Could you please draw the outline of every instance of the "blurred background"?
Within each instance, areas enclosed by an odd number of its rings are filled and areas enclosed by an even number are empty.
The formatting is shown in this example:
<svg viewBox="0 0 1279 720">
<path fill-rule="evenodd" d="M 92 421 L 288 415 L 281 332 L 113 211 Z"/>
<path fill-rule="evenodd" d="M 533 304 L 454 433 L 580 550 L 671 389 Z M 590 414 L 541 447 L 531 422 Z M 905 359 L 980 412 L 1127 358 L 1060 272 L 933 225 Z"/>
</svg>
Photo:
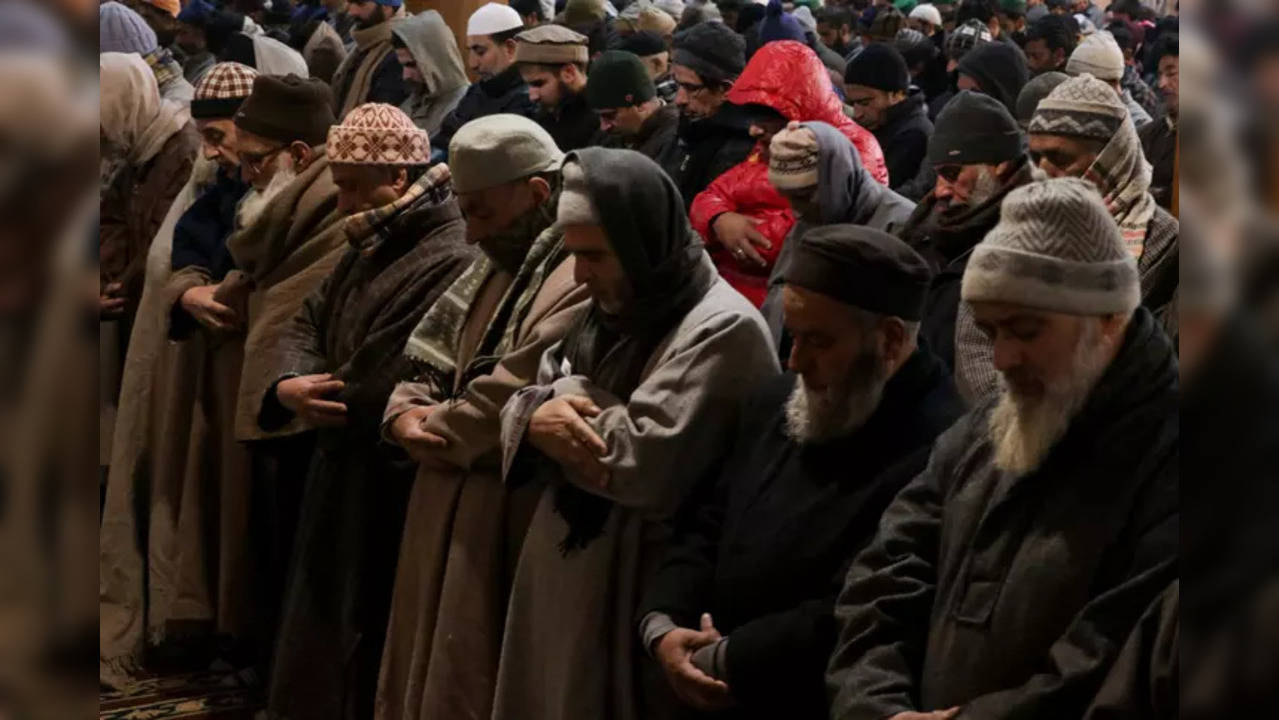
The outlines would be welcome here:
<svg viewBox="0 0 1279 720">
<path fill-rule="evenodd" d="M 1182 717 L 1279 717 L 1279 386 L 1279 15 L 1279 6 L 1257 2 L 1199 2 L 1181 5 L 1182 80 L 1177 204 L 1183 228 L 1180 296 L 1183 391 L 1183 566 L 1181 651 Z M 0 718 L 92 717 L 98 698 L 93 670 L 97 636 L 98 421 L 97 218 L 92 130 L 98 114 L 96 63 L 97 3 L 90 0 L 0 0 Z M 458 0 L 422 2 L 464 16 L 475 3 Z"/>
</svg>

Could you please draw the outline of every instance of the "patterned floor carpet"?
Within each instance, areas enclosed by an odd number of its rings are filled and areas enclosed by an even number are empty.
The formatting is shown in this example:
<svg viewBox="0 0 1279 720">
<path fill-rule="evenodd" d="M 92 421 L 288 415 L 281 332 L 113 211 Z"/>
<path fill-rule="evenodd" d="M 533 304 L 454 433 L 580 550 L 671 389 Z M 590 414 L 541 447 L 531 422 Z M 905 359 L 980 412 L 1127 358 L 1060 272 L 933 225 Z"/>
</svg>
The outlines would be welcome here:
<svg viewBox="0 0 1279 720">
<path fill-rule="evenodd" d="M 170 718 L 232 720 L 252 720 L 257 704 L 255 694 L 233 673 L 203 672 L 160 677 L 141 681 L 124 691 L 103 691 L 100 695 L 100 720 L 166 720 Z"/>
</svg>

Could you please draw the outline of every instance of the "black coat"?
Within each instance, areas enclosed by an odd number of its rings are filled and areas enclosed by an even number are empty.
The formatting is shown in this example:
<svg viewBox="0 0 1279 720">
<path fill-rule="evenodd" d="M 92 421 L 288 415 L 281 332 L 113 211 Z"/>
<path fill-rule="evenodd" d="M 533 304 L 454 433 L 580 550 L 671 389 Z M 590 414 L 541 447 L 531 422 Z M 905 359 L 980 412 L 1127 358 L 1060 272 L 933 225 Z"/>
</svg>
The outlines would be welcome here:
<svg viewBox="0 0 1279 720">
<path fill-rule="evenodd" d="M 737 436 L 737 445 L 708 499 L 688 509 L 679 532 L 641 603 L 641 617 L 651 611 L 665 612 L 682 626 L 696 628 L 701 612 L 711 612 L 717 628 L 727 637 L 728 682 L 741 707 L 731 717 L 752 718 L 825 719 L 828 711 L 822 676 L 835 639 L 832 605 L 848 562 L 872 537 L 881 513 L 899 489 L 923 467 L 931 442 L 963 412 L 945 369 L 924 349 L 918 350 L 888 383 L 880 408 L 863 428 L 850 437 L 818 446 L 801 446 L 785 435 L 785 404 L 796 382 L 793 375 L 778 376 L 747 402 Z"/>
<path fill-rule="evenodd" d="M 514 64 L 505 71 L 489 79 L 472 84 L 455 107 L 442 121 L 439 132 L 429 139 L 433 150 L 441 150 L 443 155 L 447 155 L 448 146 L 452 137 L 461 126 L 472 120 L 494 114 L 507 113 L 533 118 L 537 108 L 529 98 L 527 86 Z"/>
<path fill-rule="evenodd" d="M 897 190 L 915 177 L 927 153 L 928 141 L 933 131 L 933 124 L 928 117 L 928 107 L 921 89 L 912 86 L 905 100 L 888 109 L 885 123 L 873 133 L 883 151 L 889 175 L 891 189 Z"/>
<path fill-rule="evenodd" d="M 607 138 L 600 128 L 599 116 L 589 107 L 584 91 L 580 93 L 570 94 L 553 110 L 539 109 L 536 119 L 552 137 L 561 151 L 566 153 L 586 147 L 603 145 Z"/>
<path fill-rule="evenodd" d="M 1172 192 L 1174 179 L 1174 170 L 1178 139 L 1177 132 L 1169 124 L 1168 120 L 1164 118 L 1149 123 L 1138 130 L 1144 154 L 1153 167 L 1150 191 L 1159 205 L 1165 209 L 1171 209 Z"/>
<path fill-rule="evenodd" d="M 1177 575 L 1179 544 L 1179 392 L 1177 364 L 1172 345 L 1146 309 L 1136 310 L 1118 353 L 1065 434 L 1035 471 L 1016 478 L 994 467 L 987 426 L 993 399 L 976 408 L 938 439 L 926 470 L 907 485 L 884 514 L 876 539 L 854 562 L 834 610 L 841 634 L 827 674 L 835 720 L 880 720 L 902 711 L 931 711 L 960 705 L 963 718 L 1080 718 L 1094 698 L 1134 624 Z"/>
<path fill-rule="evenodd" d="M 749 134 L 749 127 L 729 113 L 721 112 L 709 118 L 694 122 L 681 122 L 678 131 L 678 143 L 660 164 L 678 185 L 686 209 L 690 207 L 695 197 L 709 186 L 717 177 L 746 159 L 757 142 Z"/>
</svg>

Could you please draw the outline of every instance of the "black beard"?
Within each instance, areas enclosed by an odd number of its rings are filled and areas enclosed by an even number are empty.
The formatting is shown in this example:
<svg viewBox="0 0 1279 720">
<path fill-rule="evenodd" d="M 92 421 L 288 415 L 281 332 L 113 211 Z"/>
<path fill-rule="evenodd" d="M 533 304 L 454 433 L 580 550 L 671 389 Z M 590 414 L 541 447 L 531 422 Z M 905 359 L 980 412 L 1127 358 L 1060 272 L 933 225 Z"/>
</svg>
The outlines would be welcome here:
<svg viewBox="0 0 1279 720">
<path fill-rule="evenodd" d="M 552 209 L 556 206 L 549 202 L 538 206 L 525 213 L 501 231 L 476 241 L 480 248 L 499 268 L 513 275 L 519 272 L 535 239 L 553 222 Z"/>
</svg>

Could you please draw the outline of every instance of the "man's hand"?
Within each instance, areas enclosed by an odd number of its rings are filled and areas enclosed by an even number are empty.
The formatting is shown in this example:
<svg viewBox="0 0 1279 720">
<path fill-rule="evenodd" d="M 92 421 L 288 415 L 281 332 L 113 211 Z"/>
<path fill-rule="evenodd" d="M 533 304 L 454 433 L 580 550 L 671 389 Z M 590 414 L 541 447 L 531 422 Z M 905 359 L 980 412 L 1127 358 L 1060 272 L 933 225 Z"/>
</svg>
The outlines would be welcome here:
<svg viewBox="0 0 1279 720">
<path fill-rule="evenodd" d="M 391 435 L 398 445 L 405 450 L 410 457 L 419 463 L 434 466 L 439 465 L 433 451 L 445 449 L 449 444 L 447 439 L 424 429 L 428 418 L 442 406 L 436 405 L 415 406 L 399 415 L 392 423 L 390 430 Z"/>
<path fill-rule="evenodd" d="M 770 251 L 773 245 L 760 233 L 754 228 L 763 221 L 733 212 L 726 212 L 716 218 L 713 225 L 715 237 L 740 264 L 753 263 L 761 267 L 766 267 L 767 263 L 757 250 L 755 245 Z"/>
<path fill-rule="evenodd" d="M 607 444 L 584 419 L 600 415 L 601 410 L 587 397 L 575 395 L 567 395 L 548 401 L 537 408 L 530 420 L 528 431 L 528 440 L 532 446 L 559 463 L 568 471 L 574 472 L 583 479 L 602 488 L 608 482 L 608 470 L 598 459 L 608 453 Z"/>
<path fill-rule="evenodd" d="M 237 329 L 240 324 L 240 320 L 233 309 L 216 301 L 213 296 L 219 285 L 207 285 L 190 288 L 181 295 L 180 302 L 184 310 L 194 317 L 197 321 L 208 328 L 221 331 L 231 331 Z"/>
<path fill-rule="evenodd" d="M 957 706 L 945 710 L 926 712 L 904 712 L 891 716 L 888 720 L 949 720 L 957 715 L 960 708 Z"/>
<path fill-rule="evenodd" d="M 324 396 L 340 391 L 345 385 L 342 381 L 334 379 L 331 374 L 313 374 L 286 379 L 277 384 L 276 389 L 277 398 L 282 405 L 295 413 L 308 424 L 315 427 L 340 427 L 346 424 L 347 407 L 344 403 L 322 400 Z"/>
<path fill-rule="evenodd" d="M 122 284 L 118 283 L 110 283 L 99 292 L 99 313 L 101 318 L 111 318 L 119 316 L 125 307 L 126 299 L 118 296 L 122 289 Z"/>
<path fill-rule="evenodd" d="M 672 631 L 661 637 L 654 651 L 670 685 L 678 697 L 687 704 L 705 712 L 720 710 L 732 706 L 734 701 L 726 683 L 708 676 L 692 664 L 692 654 L 700 648 L 718 641 L 722 637 L 714 627 L 709 614 L 703 614 L 701 621 L 701 630 L 697 631 L 681 628 Z"/>
</svg>

